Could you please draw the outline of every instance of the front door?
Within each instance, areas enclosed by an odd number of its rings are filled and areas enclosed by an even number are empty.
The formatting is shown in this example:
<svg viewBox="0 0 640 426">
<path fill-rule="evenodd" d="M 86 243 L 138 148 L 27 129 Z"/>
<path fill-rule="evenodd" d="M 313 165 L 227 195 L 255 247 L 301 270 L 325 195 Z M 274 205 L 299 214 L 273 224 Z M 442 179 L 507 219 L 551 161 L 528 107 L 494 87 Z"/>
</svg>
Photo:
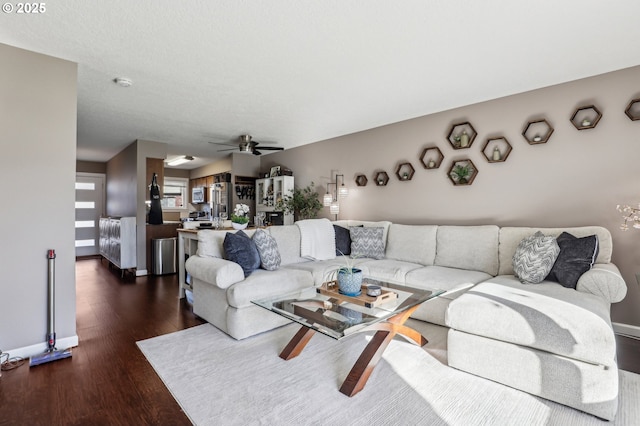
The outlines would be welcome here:
<svg viewBox="0 0 640 426">
<path fill-rule="evenodd" d="M 104 214 L 105 184 L 105 175 L 88 173 L 77 173 L 75 186 L 76 192 L 75 215 L 75 238 L 76 256 L 87 256 L 99 254 L 99 217 Z"/>
</svg>

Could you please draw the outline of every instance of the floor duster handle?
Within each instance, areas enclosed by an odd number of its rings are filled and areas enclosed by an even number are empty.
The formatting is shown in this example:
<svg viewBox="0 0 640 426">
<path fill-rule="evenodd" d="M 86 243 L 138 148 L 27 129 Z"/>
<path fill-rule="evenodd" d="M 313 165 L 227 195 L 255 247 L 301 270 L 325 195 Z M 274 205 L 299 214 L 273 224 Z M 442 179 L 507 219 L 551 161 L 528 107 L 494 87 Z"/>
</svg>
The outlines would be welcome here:
<svg viewBox="0 0 640 426">
<path fill-rule="evenodd" d="M 55 345 L 56 345 L 55 324 L 55 259 L 56 257 L 55 250 L 49 249 L 47 254 L 48 262 L 48 319 L 47 342 L 47 352 L 51 352 L 56 350 Z"/>
</svg>

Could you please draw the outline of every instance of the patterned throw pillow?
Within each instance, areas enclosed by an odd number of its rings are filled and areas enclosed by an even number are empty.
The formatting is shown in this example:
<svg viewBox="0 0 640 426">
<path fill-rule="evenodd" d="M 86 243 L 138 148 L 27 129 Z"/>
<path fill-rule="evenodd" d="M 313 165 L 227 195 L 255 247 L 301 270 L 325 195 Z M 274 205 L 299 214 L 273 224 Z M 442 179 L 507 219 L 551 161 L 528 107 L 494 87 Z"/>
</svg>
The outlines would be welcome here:
<svg viewBox="0 0 640 426">
<path fill-rule="evenodd" d="M 520 281 L 526 284 L 536 284 L 542 282 L 551 270 L 560 252 L 560 249 L 555 238 L 551 236 L 546 236 L 539 231 L 533 235 L 525 238 L 519 243 L 513 257 L 513 267 L 516 275 Z"/>
<path fill-rule="evenodd" d="M 351 249 L 351 257 L 364 257 L 376 259 L 383 259 L 385 252 L 385 246 L 383 238 L 384 232 L 384 228 L 380 227 L 350 227 Z"/>
<path fill-rule="evenodd" d="M 263 230 L 259 229 L 253 234 L 253 239 L 257 247 L 261 262 L 261 267 L 266 270 L 272 271 L 278 269 L 281 263 L 281 258 L 275 238 Z"/>
</svg>

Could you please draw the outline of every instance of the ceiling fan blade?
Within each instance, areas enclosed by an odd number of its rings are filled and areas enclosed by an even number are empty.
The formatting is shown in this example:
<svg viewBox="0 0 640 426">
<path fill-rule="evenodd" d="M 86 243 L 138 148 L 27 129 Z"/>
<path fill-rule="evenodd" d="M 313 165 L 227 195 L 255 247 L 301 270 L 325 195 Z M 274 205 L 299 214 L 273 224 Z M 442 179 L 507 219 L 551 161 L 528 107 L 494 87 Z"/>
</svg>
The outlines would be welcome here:
<svg viewBox="0 0 640 426">
<path fill-rule="evenodd" d="M 280 150 L 284 150 L 284 148 L 282 147 L 260 147 L 260 149 L 265 150 L 274 150 L 272 151 Z"/>
<path fill-rule="evenodd" d="M 236 148 L 232 148 L 224 149 L 217 150 L 217 152 L 229 151 L 233 151 L 237 150 L 237 146 Z"/>
<path fill-rule="evenodd" d="M 232 146 L 237 147 L 238 145 L 239 144 L 231 143 L 226 143 L 218 142 L 208 141 L 209 144 L 221 145 L 226 146 Z"/>
<path fill-rule="evenodd" d="M 260 155 L 263 154 L 259 151 L 255 149 L 254 149 L 252 153 L 255 155 Z"/>
</svg>

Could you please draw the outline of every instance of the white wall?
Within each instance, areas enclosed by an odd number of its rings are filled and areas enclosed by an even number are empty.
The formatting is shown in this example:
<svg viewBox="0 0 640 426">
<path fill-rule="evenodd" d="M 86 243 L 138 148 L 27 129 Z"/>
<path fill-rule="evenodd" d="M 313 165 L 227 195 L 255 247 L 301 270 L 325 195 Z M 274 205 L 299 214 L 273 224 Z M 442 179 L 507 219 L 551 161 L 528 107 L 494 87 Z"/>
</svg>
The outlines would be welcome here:
<svg viewBox="0 0 640 426">
<path fill-rule="evenodd" d="M 626 300 L 612 306 L 612 319 L 617 322 L 640 326 L 640 290 L 634 275 L 640 272 L 640 230 L 619 231 L 621 220 L 615 205 L 640 203 L 640 179 L 637 173 L 640 156 L 640 121 L 632 121 L 623 113 L 631 99 L 640 98 L 640 66 L 594 77 L 413 119 L 261 157 L 262 171 L 278 163 L 293 170 L 297 186 L 302 187 L 314 181 L 321 195 L 332 171 L 344 172 L 350 191 L 349 197 L 341 202 L 340 219 L 354 218 L 376 220 L 384 219 L 407 224 L 481 224 L 547 226 L 602 225 L 610 230 L 614 240 L 613 260 L 620 267 L 629 289 Z M 452 123 L 469 120 L 479 135 L 470 149 L 454 150 L 445 139 Z M 471 186 L 453 186 L 446 173 L 454 160 L 468 157 L 477 165 L 479 174 Z M 538 117 L 547 119 L 556 129 L 547 144 L 529 145 L 521 135 L 527 121 Z M 505 163 L 488 163 L 480 152 L 486 138 L 504 135 L 511 143 L 513 150 Z M 568 121 L 578 106 L 594 103 L 604 115 L 595 129 L 579 131 Z M 419 160 L 423 147 L 437 145 L 446 157 L 439 170 L 425 170 Z M 417 171 L 412 181 L 399 181 L 394 174 L 398 163 L 410 161 Z M 391 178 L 387 187 L 375 187 L 372 177 L 377 170 L 385 170 Z M 359 172 L 365 174 L 370 181 L 366 187 L 357 187 L 353 180 Z M 322 214 L 329 217 L 327 207 Z"/>
<path fill-rule="evenodd" d="M 3 183 L 3 204 L 0 223 L 0 346 L 4 351 L 42 345 L 33 349 L 34 353 L 43 350 L 47 331 L 47 249 L 56 250 L 56 328 L 58 340 L 77 341 L 75 314 L 75 249 L 74 245 L 76 136 L 76 97 L 77 64 L 0 44 L 0 139 L 3 161 L 0 171 L 0 179 Z"/>
</svg>

